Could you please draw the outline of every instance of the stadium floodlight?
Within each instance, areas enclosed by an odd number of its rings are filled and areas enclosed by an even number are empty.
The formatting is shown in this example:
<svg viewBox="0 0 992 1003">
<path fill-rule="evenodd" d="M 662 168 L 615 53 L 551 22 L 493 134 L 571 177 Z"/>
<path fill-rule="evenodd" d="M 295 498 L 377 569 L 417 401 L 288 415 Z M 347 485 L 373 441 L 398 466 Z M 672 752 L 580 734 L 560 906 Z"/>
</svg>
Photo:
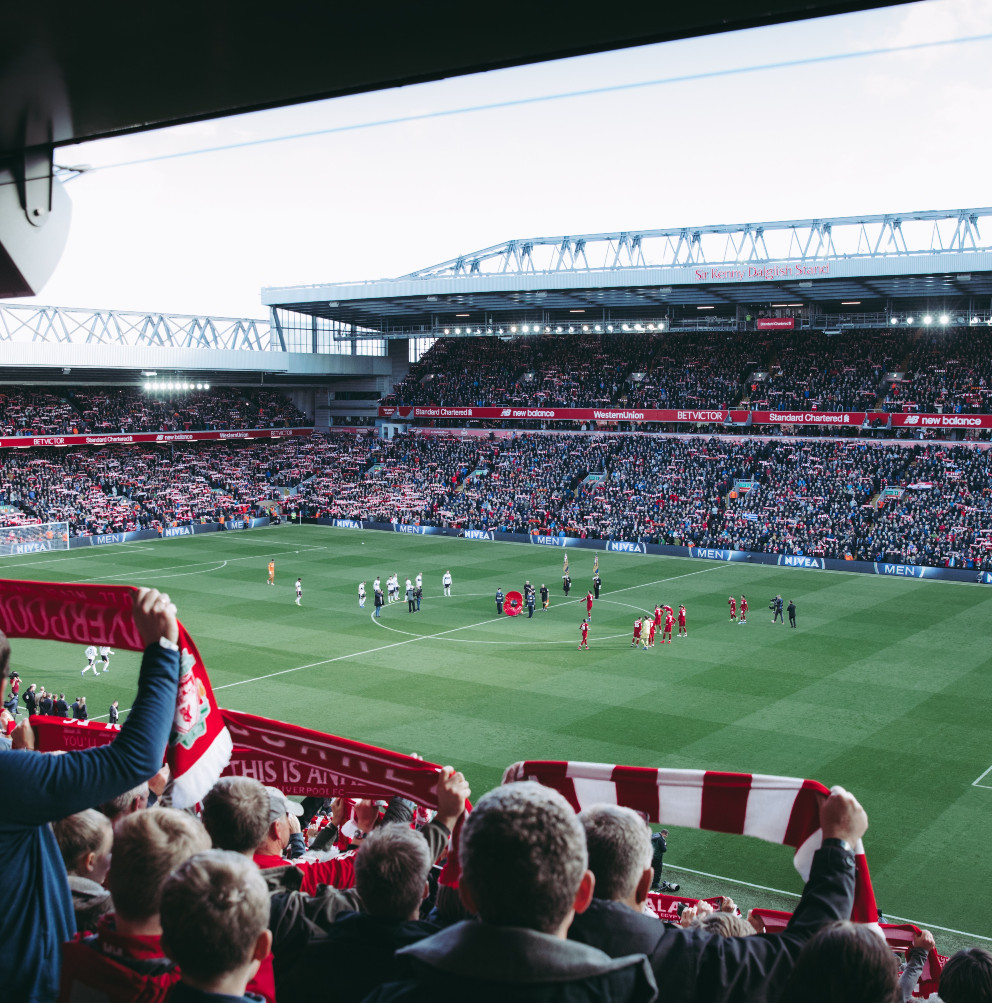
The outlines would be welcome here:
<svg viewBox="0 0 992 1003">
<path fill-rule="evenodd" d="M 601 333 L 602 331 L 602 326 L 596 323 L 595 328 L 595 332 L 597 333 Z"/>
<path fill-rule="evenodd" d="M 444 328 L 443 332 L 446 336 L 450 334 L 450 329 L 448 328 Z"/>
<path fill-rule="evenodd" d="M 660 330 L 664 330 L 665 328 L 665 323 L 666 322 L 663 321 L 659 322 L 658 329 Z"/>
<path fill-rule="evenodd" d="M 589 326 L 587 325 L 583 325 L 582 329 L 584 333 L 588 333 L 589 331 Z"/>
<path fill-rule="evenodd" d="M 898 324 L 898 318 L 894 317 L 892 317 L 890 322 L 893 326 Z"/>
<path fill-rule="evenodd" d="M 461 334 L 461 329 L 458 327 L 454 328 L 456 336 Z"/>
<path fill-rule="evenodd" d="M 510 330 L 511 334 L 516 334 L 517 332 L 517 328 L 515 325 L 511 325 Z"/>
<path fill-rule="evenodd" d="M 945 314 L 941 314 L 939 318 L 940 324 L 944 326 L 948 325 L 950 321 L 949 315 Z"/>
<path fill-rule="evenodd" d="M 210 389 L 210 385 L 209 383 L 205 383 L 204 385 L 204 389 L 208 390 Z"/>
<path fill-rule="evenodd" d="M 911 325 L 914 321 L 914 318 L 911 316 L 907 316 L 906 321 L 907 325 Z"/>
<path fill-rule="evenodd" d="M 574 334 L 574 327 L 570 325 L 568 329 L 568 333 L 570 334 Z"/>
<path fill-rule="evenodd" d="M 970 324 L 975 325 L 979 323 L 979 319 L 976 315 L 971 318 Z"/>
<path fill-rule="evenodd" d="M 559 324 L 556 328 L 556 333 L 560 334 L 563 333 L 563 328 Z"/>
<path fill-rule="evenodd" d="M 488 335 L 492 335 L 493 332 L 491 328 L 487 328 L 486 333 Z"/>
<path fill-rule="evenodd" d="M 626 333 L 629 329 L 628 325 L 625 323 L 623 324 L 622 325 L 622 330 Z"/>
<path fill-rule="evenodd" d="M 933 318 L 931 314 L 926 314 L 923 319 L 924 325 L 929 325 L 933 323 Z"/>
<path fill-rule="evenodd" d="M 610 334 L 611 333 L 613 332 L 614 328 L 612 324 L 611 324 L 607 326 L 607 330 Z"/>
</svg>

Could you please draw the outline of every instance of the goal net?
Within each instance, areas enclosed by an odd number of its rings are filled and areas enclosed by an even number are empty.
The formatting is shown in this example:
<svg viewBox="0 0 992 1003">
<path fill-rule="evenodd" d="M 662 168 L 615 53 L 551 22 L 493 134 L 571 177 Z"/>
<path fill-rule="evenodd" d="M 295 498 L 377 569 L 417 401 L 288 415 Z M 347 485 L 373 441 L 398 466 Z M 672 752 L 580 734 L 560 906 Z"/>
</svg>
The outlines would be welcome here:
<svg viewBox="0 0 992 1003">
<path fill-rule="evenodd" d="M 69 549 L 69 530 L 67 521 L 13 526 L 0 526 L 0 557 L 44 551 Z"/>
</svg>

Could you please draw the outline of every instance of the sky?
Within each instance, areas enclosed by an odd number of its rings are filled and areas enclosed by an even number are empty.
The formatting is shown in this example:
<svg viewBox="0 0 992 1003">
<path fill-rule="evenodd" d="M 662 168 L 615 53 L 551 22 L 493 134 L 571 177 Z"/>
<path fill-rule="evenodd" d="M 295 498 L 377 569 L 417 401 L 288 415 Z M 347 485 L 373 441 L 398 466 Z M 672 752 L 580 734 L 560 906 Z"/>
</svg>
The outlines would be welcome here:
<svg viewBox="0 0 992 1003">
<path fill-rule="evenodd" d="M 55 162 L 94 167 L 65 186 L 74 206 L 70 234 L 61 262 L 40 295 L 22 302 L 68 307 L 264 318 L 261 288 L 394 277 L 510 238 L 991 205 L 992 134 L 983 119 L 992 102 L 992 4 L 985 0 L 931 0 L 904 6 L 629 49 L 243 115 L 62 148 Z M 240 144 L 323 130 L 323 135 L 135 164 L 165 154 Z M 842 59 L 824 58 L 978 35 L 984 40 Z M 512 101 L 576 92 L 585 94 L 515 105 Z M 618 90 L 624 84 L 680 79 Z"/>
</svg>

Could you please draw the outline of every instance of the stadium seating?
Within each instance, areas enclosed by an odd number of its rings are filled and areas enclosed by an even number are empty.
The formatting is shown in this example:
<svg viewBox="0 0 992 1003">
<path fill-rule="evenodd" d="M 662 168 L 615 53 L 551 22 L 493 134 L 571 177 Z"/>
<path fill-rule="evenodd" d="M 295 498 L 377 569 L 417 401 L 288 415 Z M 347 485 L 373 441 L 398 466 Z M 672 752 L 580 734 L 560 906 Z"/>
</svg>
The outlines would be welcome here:
<svg viewBox="0 0 992 1003">
<path fill-rule="evenodd" d="M 263 444 L 194 444 L 174 447 L 116 446 L 75 453 L 46 449 L 0 454 L 0 525 L 67 520 L 73 535 L 112 532 L 254 512 L 281 487 L 299 489 L 293 501 L 303 516 L 359 519 L 687 545 L 904 563 L 992 569 L 992 512 L 988 509 L 992 463 L 988 451 L 948 443 L 902 444 L 833 439 L 773 440 L 735 436 L 712 438 L 523 434 L 507 440 L 462 439 L 441 435 L 411 435 L 385 442 L 372 435 L 336 434 Z"/>
</svg>

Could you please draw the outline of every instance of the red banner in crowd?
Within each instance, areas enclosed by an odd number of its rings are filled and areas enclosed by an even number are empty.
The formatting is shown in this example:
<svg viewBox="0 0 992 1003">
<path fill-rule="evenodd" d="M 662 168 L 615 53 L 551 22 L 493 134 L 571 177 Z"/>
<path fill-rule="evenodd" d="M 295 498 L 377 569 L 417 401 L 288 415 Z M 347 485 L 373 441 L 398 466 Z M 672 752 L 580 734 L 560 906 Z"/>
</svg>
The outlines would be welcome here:
<svg viewBox="0 0 992 1003">
<path fill-rule="evenodd" d="M 45 446 L 60 446 L 166 443 L 214 440 L 276 439 L 286 437 L 311 435 L 314 431 L 313 427 L 301 428 L 292 428 L 210 431 L 189 431 L 63 435 L 4 437 L 0 438 L 0 448 L 21 448 Z"/>
<path fill-rule="evenodd" d="M 891 421 L 892 428 L 926 429 L 992 429 L 992 414 L 937 414 L 866 412 L 833 412 L 814 410 L 770 410 L 754 411 L 707 408 L 687 409 L 550 408 L 486 407 L 442 407 L 396 406 L 379 408 L 379 417 L 402 421 L 421 419 L 507 420 L 521 419 L 530 420 L 596 422 L 722 423 L 728 421 L 736 425 L 751 424 L 834 426 L 856 427 L 866 423 L 886 425 Z"/>
<path fill-rule="evenodd" d="M 792 330 L 796 327 L 794 318 L 758 318 L 756 321 L 756 330 L 780 330 L 778 329 Z"/>
<path fill-rule="evenodd" d="M 249 776 L 294 796 L 373 798 L 398 795 L 427 807 L 436 807 L 436 788 L 439 766 L 419 759 L 344 738 L 240 712 L 220 709 L 219 714 L 234 742 L 234 748 L 224 775 Z M 31 721 L 40 751 L 75 750 L 108 744 L 118 735 L 120 726 L 93 721 L 75 721 L 52 717 L 33 716 Z"/>
<path fill-rule="evenodd" d="M 135 587 L 0 580 L 0 628 L 8 637 L 54 640 L 83 645 L 105 645 L 133 651 L 145 650 L 132 615 L 133 598 L 138 591 Z M 204 666 L 192 638 L 180 622 L 178 642 L 181 662 L 175 714 L 166 754 L 174 780 L 174 801 L 180 808 L 194 803 L 210 788 L 230 758 L 231 745 Z M 103 728 L 101 745 L 117 736 Z M 50 748 L 77 748 L 81 746 L 56 744 Z M 31 722 L 52 720 L 61 725 L 60 719 L 33 718 Z"/>
</svg>

